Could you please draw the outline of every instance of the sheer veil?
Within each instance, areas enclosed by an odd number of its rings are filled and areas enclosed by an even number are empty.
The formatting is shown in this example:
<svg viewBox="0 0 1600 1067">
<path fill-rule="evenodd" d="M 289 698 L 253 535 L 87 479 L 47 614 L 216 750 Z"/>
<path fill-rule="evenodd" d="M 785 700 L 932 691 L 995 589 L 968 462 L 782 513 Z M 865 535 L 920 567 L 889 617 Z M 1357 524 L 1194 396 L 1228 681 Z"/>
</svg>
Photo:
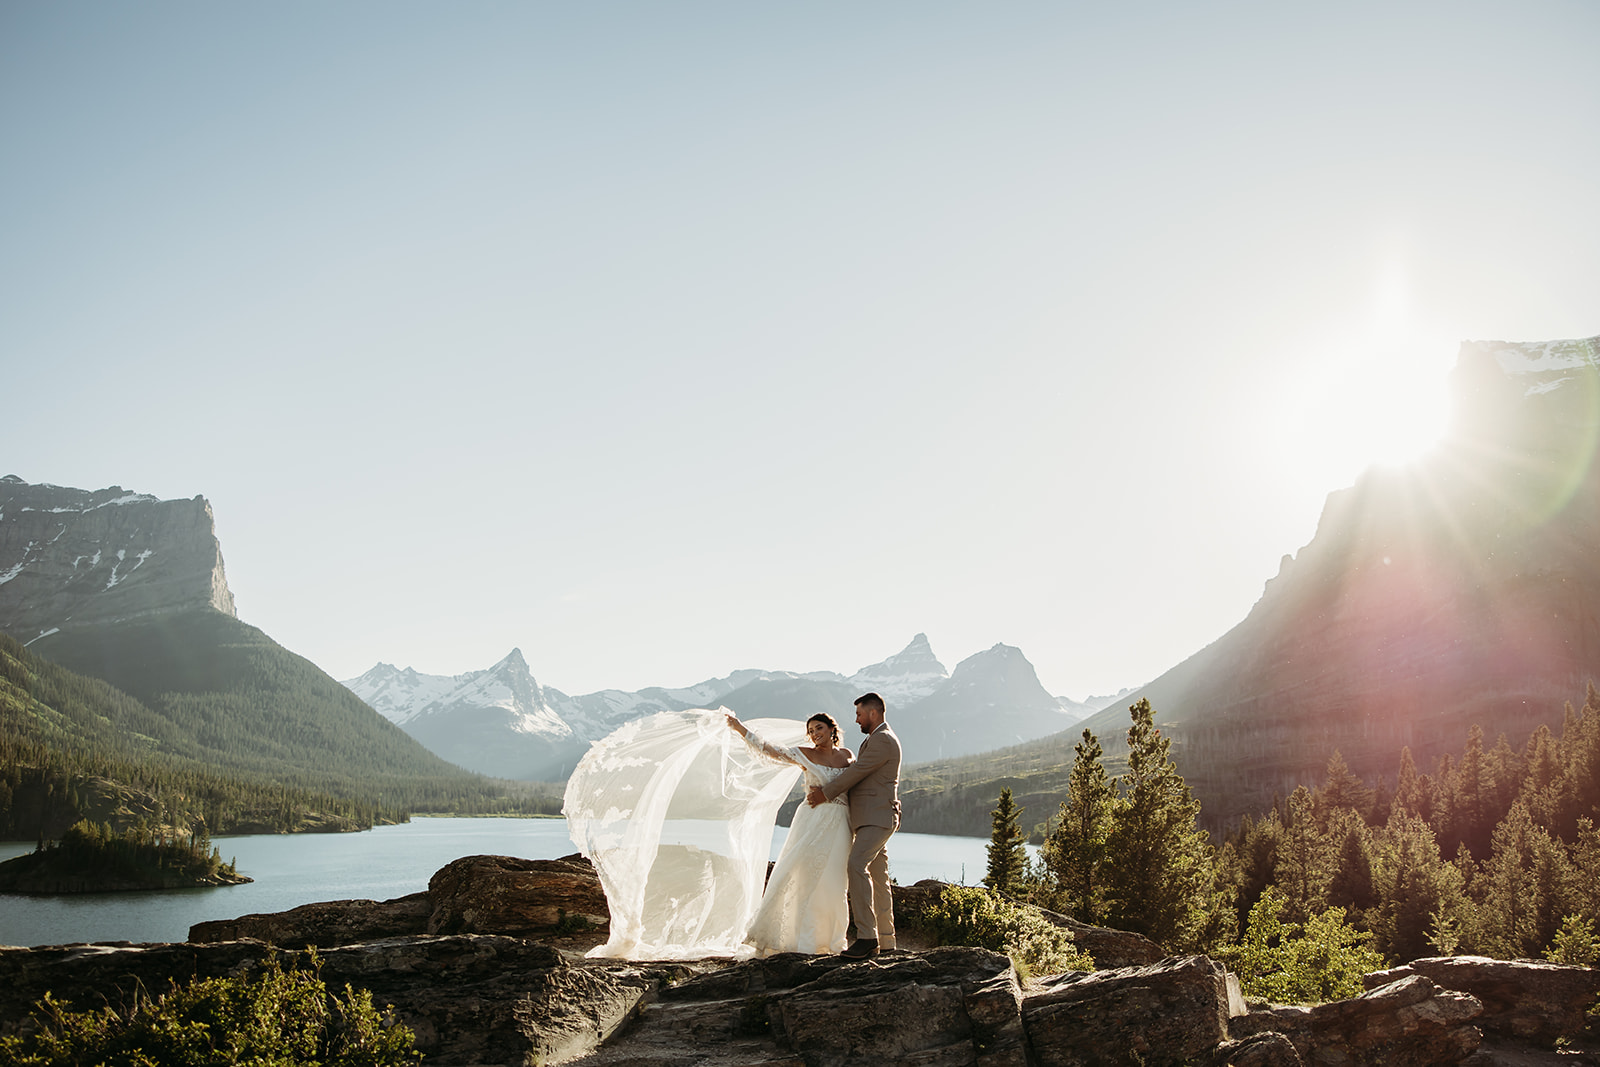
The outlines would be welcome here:
<svg viewBox="0 0 1600 1067">
<path fill-rule="evenodd" d="M 591 746 L 568 781 L 563 808 L 574 844 L 594 863 L 607 898 L 611 916 L 609 941 L 588 953 L 592 956 L 656 959 L 752 954 L 743 939 L 761 898 L 777 811 L 801 773 L 799 766 L 762 756 L 726 725 L 726 709 L 661 712 L 626 724 Z M 803 722 L 762 718 L 745 724 L 768 743 L 785 748 L 805 742 Z"/>
</svg>

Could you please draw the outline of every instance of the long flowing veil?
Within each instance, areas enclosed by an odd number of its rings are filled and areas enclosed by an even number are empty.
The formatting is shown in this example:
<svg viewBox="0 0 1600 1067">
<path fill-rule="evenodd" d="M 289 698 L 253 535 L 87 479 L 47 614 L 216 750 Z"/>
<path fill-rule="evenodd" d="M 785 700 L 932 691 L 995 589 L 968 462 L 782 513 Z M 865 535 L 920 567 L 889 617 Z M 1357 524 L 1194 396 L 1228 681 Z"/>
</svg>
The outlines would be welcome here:
<svg viewBox="0 0 1600 1067">
<path fill-rule="evenodd" d="M 661 712 L 626 724 L 591 746 L 568 780 L 563 809 L 574 845 L 594 863 L 610 908 L 610 939 L 588 955 L 637 959 L 661 959 L 752 954 L 742 940 L 760 902 L 777 812 L 800 774 L 799 767 L 760 756 L 726 725 L 726 709 Z M 768 742 L 785 747 L 804 743 L 804 724 L 794 720 L 762 719 L 746 724 Z"/>
</svg>

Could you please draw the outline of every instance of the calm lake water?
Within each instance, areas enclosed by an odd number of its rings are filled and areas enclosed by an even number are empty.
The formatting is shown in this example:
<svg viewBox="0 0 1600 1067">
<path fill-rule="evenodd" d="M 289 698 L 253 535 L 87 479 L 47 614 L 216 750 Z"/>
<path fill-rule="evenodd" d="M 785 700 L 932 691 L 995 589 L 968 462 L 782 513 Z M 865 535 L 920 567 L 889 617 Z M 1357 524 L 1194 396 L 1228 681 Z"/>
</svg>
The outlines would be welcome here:
<svg viewBox="0 0 1600 1067">
<path fill-rule="evenodd" d="M 33 897 L 0 894 L 0 944 L 30 946 L 100 941 L 171 942 L 186 940 L 190 925 L 203 921 L 285 910 L 316 901 L 351 899 L 385 900 L 424 890 L 434 872 L 453 860 L 466 855 L 495 854 L 545 860 L 575 853 L 564 819 L 420 818 L 404 825 L 380 827 L 357 834 L 257 835 L 213 839 L 225 859 L 235 858 L 240 872 L 256 880 L 241 886 L 169 891 Z M 988 839 L 900 833 L 891 838 L 890 875 L 904 885 L 928 878 L 975 885 L 985 873 Z M 32 842 L 0 842 L 0 861 L 34 850 Z M 779 826 L 774 834 L 773 859 L 787 831 Z"/>
</svg>

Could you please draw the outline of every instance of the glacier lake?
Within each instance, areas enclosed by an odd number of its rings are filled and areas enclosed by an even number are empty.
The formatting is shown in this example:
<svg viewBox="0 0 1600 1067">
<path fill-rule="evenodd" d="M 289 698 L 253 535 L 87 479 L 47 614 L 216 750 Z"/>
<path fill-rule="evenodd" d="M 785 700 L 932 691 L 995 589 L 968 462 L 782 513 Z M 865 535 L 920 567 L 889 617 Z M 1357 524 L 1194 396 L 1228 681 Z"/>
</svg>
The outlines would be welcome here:
<svg viewBox="0 0 1600 1067">
<path fill-rule="evenodd" d="M 192 924 L 254 913 L 279 912 L 312 902 L 347 899 L 386 900 L 425 890 L 433 873 L 461 856 L 493 854 L 535 859 L 558 858 L 575 852 L 564 819 L 474 818 L 415 818 L 410 823 L 348 834 L 254 835 L 213 839 L 224 860 L 235 859 L 240 873 L 255 879 L 252 883 L 230 887 L 38 897 L 0 894 L 0 945 L 32 946 L 101 941 L 172 942 L 185 941 Z M 890 876 L 903 885 L 930 877 L 960 884 L 979 884 L 986 870 L 987 838 L 898 833 L 890 840 Z M 0 862 L 35 850 L 34 842 L 0 842 Z M 774 859 L 787 830 L 778 827 L 771 852 Z"/>
</svg>

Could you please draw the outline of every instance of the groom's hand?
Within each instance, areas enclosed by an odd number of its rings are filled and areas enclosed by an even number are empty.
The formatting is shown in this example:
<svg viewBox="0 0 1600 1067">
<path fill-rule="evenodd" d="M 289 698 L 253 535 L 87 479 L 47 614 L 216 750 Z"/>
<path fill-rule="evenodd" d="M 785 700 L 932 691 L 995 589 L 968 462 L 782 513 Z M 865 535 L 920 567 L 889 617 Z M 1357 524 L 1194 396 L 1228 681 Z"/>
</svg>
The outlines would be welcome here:
<svg viewBox="0 0 1600 1067">
<path fill-rule="evenodd" d="M 807 790 L 807 801 L 810 807 L 816 807 L 828 801 L 822 788 L 818 786 L 809 786 Z"/>
</svg>

